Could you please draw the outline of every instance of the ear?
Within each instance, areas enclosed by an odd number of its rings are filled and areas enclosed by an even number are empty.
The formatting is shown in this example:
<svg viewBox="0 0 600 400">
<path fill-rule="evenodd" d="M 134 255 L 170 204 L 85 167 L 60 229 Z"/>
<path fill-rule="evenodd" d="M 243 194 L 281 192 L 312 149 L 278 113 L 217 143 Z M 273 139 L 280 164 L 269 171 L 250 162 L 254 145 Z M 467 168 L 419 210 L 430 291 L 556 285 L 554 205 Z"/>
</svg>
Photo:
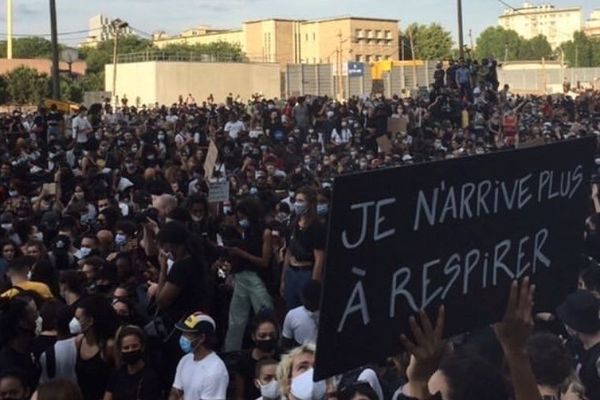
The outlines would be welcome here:
<svg viewBox="0 0 600 400">
<path fill-rule="evenodd" d="M 254 382 L 255 387 L 258 389 L 260 389 L 261 385 L 260 386 L 260 381 L 257 379 L 255 379 Z"/>
</svg>

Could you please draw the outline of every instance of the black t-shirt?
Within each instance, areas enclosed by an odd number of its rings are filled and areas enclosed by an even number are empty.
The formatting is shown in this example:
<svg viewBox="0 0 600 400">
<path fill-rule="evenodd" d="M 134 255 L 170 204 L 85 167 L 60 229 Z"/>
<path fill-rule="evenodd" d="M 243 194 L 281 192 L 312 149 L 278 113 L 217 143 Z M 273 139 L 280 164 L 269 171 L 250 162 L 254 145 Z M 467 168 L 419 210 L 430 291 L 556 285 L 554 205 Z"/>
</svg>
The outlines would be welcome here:
<svg viewBox="0 0 600 400">
<path fill-rule="evenodd" d="M 254 385 L 255 379 L 256 365 L 258 361 L 252 357 L 252 350 L 241 352 L 241 355 L 236 367 L 236 372 L 243 378 L 244 384 L 244 399 L 258 399 L 261 395 L 260 390 Z M 281 357 L 281 352 L 278 349 L 272 357 L 275 361 L 279 361 Z"/>
<path fill-rule="evenodd" d="M 161 393 L 158 376 L 154 370 L 146 366 L 145 368 L 133 375 L 129 374 L 125 365 L 117 371 L 113 373 L 109 379 L 107 386 L 107 392 L 111 392 L 113 400 L 157 400 L 161 398 Z"/>
<path fill-rule="evenodd" d="M 319 220 L 315 220 L 305 229 L 300 229 L 297 224 L 294 226 L 288 239 L 291 253 L 299 262 L 314 262 L 314 250 L 324 250 L 326 242 L 326 230 L 324 225 Z"/>
<path fill-rule="evenodd" d="M 33 347 L 32 352 L 34 355 L 36 360 L 39 360 L 40 355 L 56 343 L 57 337 L 55 336 L 40 335 L 34 339 Z"/>
<path fill-rule="evenodd" d="M 204 309 L 206 305 L 205 298 L 206 290 L 206 286 L 204 270 L 205 266 L 200 262 L 195 261 L 191 256 L 175 262 L 167 276 L 167 281 L 179 288 L 180 292 L 178 296 L 166 312 L 167 316 L 171 319 L 171 322 L 177 322 L 183 317 L 193 312 Z"/>
</svg>

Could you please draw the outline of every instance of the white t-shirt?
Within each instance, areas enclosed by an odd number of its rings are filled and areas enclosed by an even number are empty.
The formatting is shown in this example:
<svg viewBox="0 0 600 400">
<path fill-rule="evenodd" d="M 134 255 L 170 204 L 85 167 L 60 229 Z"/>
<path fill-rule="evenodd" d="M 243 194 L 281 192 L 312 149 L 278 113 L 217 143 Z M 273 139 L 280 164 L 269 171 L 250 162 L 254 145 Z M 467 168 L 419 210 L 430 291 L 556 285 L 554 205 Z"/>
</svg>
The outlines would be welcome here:
<svg viewBox="0 0 600 400">
<path fill-rule="evenodd" d="M 78 116 L 73 119 L 72 123 L 72 127 L 73 137 L 77 143 L 87 143 L 88 139 L 88 133 L 85 131 L 93 128 L 85 116 Z"/>
<path fill-rule="evenodd" d="M 308 311 L 304 306 L 300 306 L 289 311 L 285 318 L 283 326 L 282 336 L 287 339 L 293 339 L 298 343 L 302 345 L 308 343 L 315 343 L 317 336 L 317 324 L 316 315 Z"/>
<path fill-rule="evenodd" d="M 177 367 L 173 387 L 178 390 L 183 390 L 183 400 L 225 400 L 229 379 L 228 372 L 223 362 L 216 353 L 213 352 L 199 361 L 194 361 L 194 354 L 188 354 L 181 358 Z"/>
<path fill-rule="evenodd" d="M 224 131 L 229 135 L 231 139 L 237 139 L 238 136 L 241 131 L 245 129 L 245 126 L 243 122 L 238 120 L 238 121 L 231 122 L 233 121 L 229 121 L 225 124 Z"/>
</svg>

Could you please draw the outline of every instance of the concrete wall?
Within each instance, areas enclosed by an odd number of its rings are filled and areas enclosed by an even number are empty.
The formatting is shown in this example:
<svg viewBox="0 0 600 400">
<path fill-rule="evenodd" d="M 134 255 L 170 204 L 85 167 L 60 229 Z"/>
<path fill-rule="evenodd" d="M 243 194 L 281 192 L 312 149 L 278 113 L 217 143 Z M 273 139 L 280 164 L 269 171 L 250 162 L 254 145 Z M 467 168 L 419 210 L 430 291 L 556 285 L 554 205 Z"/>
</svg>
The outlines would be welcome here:
<svg viewBox="0 0 600 400">
<path fill-rule="evenodd" d="M 280 68 L 278 64 L 209 63 L 161 62 L 145 62 L 141 63 L 122 64 L 118 65 L 117 82 L 117 94 L 121 99 L 125 94 L 132 105 L 139 96 L 141 104 L 150 104 L 157 102 L 164 104 L 170 104 L 177 101 L 180 94 L 185 97 L 189 92 L 199 101 L 205 99 L 212 93 L 217 102 L 224 102 L 228 94 L 239 95 L 244 99 L 248 99 L 254 93 L 261 92 L 269 98 L 281 96 Z M 107 92 L 112 90 L 112 65 L 105 65 L 105 85 Z"/>
</svg>

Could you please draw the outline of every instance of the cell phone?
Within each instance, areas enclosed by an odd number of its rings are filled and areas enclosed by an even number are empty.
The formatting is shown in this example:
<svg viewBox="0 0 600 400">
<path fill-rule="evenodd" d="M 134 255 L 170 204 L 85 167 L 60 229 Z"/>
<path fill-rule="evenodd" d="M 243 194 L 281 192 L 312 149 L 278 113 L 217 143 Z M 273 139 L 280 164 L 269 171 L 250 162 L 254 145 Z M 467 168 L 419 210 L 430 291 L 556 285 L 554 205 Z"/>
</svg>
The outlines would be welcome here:
<svg viewBox="0 0 600 400">
<path fill-rule="evenodd" d="M 51 195 L 56 195 L 56 183 L 52 182 L 54 183 L 47 183 L 43 184 L 42 190 Z"/>
</svg>

